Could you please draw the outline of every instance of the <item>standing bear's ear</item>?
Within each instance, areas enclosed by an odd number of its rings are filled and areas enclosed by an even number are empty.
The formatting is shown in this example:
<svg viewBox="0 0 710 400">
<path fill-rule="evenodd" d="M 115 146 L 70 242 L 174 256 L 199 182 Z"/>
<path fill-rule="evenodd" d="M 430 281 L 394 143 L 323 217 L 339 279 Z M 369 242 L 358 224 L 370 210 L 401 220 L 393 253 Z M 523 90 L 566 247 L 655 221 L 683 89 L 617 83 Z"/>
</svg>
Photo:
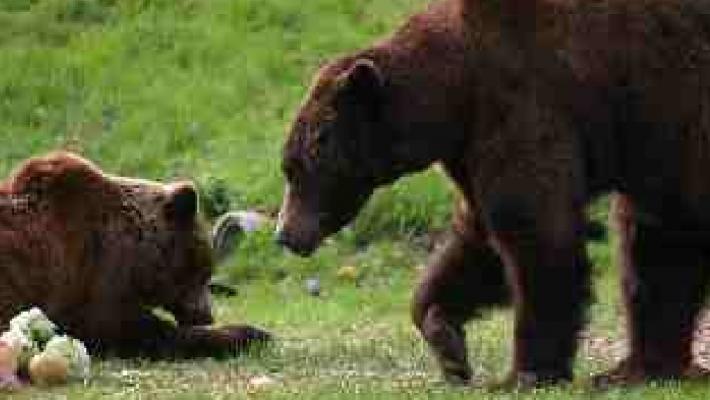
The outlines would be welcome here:
<svg viewBox="0 0 710 400">
<path fill-rule="evenodd" d="M 167 200 L 165 204 L 165 209 L 166 217 L 170 220 L 179 223 L 188 223 L 193 221 L 197 215 L 198 207 L 198 197 L 197 192 L 194 186 L 191 182 L 180 182 L 168 186 L 167 193 Z"/>
<path fill-rule="evenodd" d="M 356 60 L 349 68 L 338 77 L 338 85 L 342 91 L 360 101 L 365 101 L 369 102 L 378 100 L 384 86 L 384 79 L 381 70 L 372 60 L 362 58 Z"/>
</svg>

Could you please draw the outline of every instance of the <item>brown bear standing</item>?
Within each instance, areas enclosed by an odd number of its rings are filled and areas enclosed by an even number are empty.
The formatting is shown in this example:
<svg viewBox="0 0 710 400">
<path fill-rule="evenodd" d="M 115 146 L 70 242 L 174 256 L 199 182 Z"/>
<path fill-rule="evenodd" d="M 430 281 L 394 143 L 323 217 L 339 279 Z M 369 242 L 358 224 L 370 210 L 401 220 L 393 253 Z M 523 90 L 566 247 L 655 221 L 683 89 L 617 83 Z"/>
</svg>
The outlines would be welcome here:
<svg viewBox="0 0 710 400">
<path fill-rule="evenodd" d="M 321 69 L 297 115 L 284 149 L 283 167 L 288 183 L 280 217 L 278 241 L 299 253 L 309 254 L 328 236 L 350 221 L 376 188 L 439 162 L 457 185 L 463 198 L 449 240 L 436 255 L 415 297 L 413 315 L 420 330 L 437 355 L 447 378 L 462 381 L 470 379 L 462 324 L 483 306 L 504 302 L 509 291 L 515 308 L 514 352 L 510 383 L 529 385 L 569 379 L 591 284 L 583 234 L 585 205 L 596 196 L 616 191 L 624 194 L 617 211 L 624 234 L 624 295 L 632 346 L 628 358 L 605 378 L 620 381 L 681 377 L 706 373 L 692 365 L 691 350 L 692 329 L 706 292 L 709 269 L 700 266 L 709 261 L 710 183 L 704 172 L 710 169 L 710 79 L 710 17 L 710 1 L 632 0 L 440 0 L 407 21 L 395 34 L 367 48 L 337 59 Z"/>
<path fill-rule="evenodd" d="M 191 183 L 166 184 L 107 175 L 85 159 L 69 153 L 58 152 L 25 161 L 0 188 L 0 329 L 5 329 L 13 314 L 33 306 L 39 307 L 64 330 L 82 339 L 95 351 L 117 353 L 121 355 L 181 356 L 223 354 L 236 350 L 254 340 L 268 338 L 265 333 L 247 326 L 216 328 L 199 327 L 212 322 L 208 282 L 212 272 L 212 254 L 197 214 L 197 194 Z M 174 314 L 177 325 L 159 319 L 150 311 L 156 307 L 162 307 Z"/>
</svg>

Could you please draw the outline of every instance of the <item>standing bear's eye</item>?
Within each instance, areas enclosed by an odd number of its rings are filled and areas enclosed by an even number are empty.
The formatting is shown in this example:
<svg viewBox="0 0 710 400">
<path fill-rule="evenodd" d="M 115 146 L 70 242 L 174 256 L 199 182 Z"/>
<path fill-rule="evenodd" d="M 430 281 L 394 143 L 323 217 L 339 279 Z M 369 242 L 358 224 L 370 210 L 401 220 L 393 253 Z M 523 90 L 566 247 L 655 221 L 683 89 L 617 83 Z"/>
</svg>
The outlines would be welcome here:
<svg viewBox="0 0 710 400">
<path fill-rule="evenodd" d="M 327 106 L 325 106 L 320 109 L 319 118 L 319 120 L 321 124 L 325 124 L 330 123 L 335 121 L 338 115 L 338 114 L 335 108 L 331 105 Z"/>
</svg>

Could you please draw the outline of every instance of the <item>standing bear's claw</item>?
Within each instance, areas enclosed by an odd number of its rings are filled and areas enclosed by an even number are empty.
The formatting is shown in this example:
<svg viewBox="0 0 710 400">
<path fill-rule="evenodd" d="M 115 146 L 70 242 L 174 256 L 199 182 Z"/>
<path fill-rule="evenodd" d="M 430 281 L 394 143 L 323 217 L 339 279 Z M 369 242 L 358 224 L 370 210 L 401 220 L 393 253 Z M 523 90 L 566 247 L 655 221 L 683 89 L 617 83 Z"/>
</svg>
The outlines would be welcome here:
<svg viewBox="0 0 710 400">
<path fill-rule="evenodd" d="M 571 382 L 570 377 L 565 374 L 553 373 L 547 373 L 543 374 L 534 372 L 522 371 L 512 371 L 505 378 L 488 386 L 489 390 L 500 391 L 526 391 L 542 387 L 563 383 L 567 383 Z"/>
<path fill-rule="evenodd" d="M 682 370 L 674 371 L 654 372 L 644 371 L 643 367 L 635 364 L 627 360 L 623 360 L 615 368 L 592 377 L 591 382 L 592 387 L 599 390 L 606 390 L 614 386 L 630 386 L 639 385 L 649 381 L 677 380 L 704 381 L 710 380 L 710 370 L 694 363 Z"/>
</svg>

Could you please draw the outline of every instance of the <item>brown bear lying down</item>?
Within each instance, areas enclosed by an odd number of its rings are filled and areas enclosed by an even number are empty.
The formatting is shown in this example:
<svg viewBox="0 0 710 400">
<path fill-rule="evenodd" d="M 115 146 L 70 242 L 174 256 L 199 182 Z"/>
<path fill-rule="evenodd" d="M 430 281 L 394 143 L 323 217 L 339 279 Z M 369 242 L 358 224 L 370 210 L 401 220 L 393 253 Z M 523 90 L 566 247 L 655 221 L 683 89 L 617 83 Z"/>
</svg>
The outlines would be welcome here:
<svg viewBox="0 0 710 400">
<path fill-rule="evenodd" d="M 211 248 L 197 215 L 198 198 L 194 187 L 186 182 L 167 184 L 107 175 L 87 160 L 67 152 L 57 152 L 25 161 L 0 187 L 0 329 L 4 329 L 13 315 L 32 306 L 38 306 L 65 331 L 84 340 L 93 351 L 122 355 L 138 354 L 158 357 L 216 355 L 237 351 L 253 341 L 267 340 L 269 334 L 247 326 L 210 328 L 204 326 L 213 323 L 208 285 L 212 270 Z M 158 319 L 150 310 L 160 306 L 173 314 L 177 324 Z"/>
</svg>

